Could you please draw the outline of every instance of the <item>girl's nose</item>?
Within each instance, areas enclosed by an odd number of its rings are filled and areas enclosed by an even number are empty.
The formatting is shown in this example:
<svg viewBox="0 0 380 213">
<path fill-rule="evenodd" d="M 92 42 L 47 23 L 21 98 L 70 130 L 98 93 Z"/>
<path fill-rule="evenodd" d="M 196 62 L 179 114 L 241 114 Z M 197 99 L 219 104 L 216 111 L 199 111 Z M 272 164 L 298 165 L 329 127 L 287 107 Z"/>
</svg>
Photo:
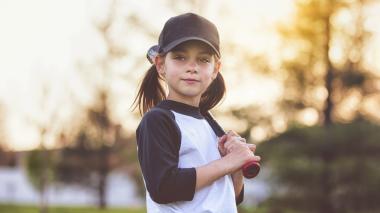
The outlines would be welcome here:
<svg viewBox="0 0 380 213">
<path fill-rule="evenodd" d="M 188 65 L 188 70 L 187 68 L 188 72 L 197 72 L 198 67 L 197 69 L 197 67 L 198 65 L 196 61 L 192 60 L 191 60 Z"/>
</svg>

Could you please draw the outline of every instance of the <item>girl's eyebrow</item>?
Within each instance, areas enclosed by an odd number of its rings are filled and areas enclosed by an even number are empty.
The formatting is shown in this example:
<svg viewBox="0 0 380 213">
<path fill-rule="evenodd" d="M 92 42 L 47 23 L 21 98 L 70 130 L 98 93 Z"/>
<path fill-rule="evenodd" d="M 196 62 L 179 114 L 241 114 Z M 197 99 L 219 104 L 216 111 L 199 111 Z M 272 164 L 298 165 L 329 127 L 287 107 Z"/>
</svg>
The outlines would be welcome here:
<svg viewBox="0 0 380 213">
<path fill-rule="evenodd" d="M 204 54 L 211 55 L 213 54 L 209 51 L 202 51 L 198 54 Z"/>
<path fill-rule="evenodd" d="M 184 53 L 187 51 L 180 49 L 176 49 L 171 51 L 174 53 L 176 53 L 180 52 Z"/>
<path fill-rule="evenodd" d="M 184 53 L 188 52 L 184 49 L 182 48 L 176 48 L 171 51 L 175 53 L 181 52 Z M 201 51 L 197 54 L 203 54 L 212 55 L 212 52 L 205 50 L 206 51 Z"/>
</svg>

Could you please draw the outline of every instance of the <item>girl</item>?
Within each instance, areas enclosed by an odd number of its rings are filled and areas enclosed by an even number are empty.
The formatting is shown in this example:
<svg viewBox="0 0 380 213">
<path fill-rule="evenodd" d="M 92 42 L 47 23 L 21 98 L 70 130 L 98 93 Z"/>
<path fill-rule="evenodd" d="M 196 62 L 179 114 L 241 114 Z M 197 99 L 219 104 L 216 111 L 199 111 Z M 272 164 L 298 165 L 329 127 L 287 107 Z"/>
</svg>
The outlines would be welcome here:
<svg viewBox="0 0 380 213">
<path fill-rule="evenodd" d="M 188 13 L 173 17 L 166 22 L 159 37 L 158 45 L 152 47 L 147 54 L 149 61 L 154 64 L 147 72 L 142 82 L 134 103 L 144 115 L 136 131 L 138 150 L 138 156 L 147 191 L 146 198 L 148 212 L 209 212 L 226 213 L 237 212 L 237 204 L 242 202 L 244 193 L 243 186 L 243 176 L 240 168 L 248 161 L 259 161 L 260 157 L 254 155 L 255 146 L 246 144 L 245 140 L 232 131 L 220 138 L 216 136 L 215 127 L 205 119 L 204 115 L 221 101 L 225 92 L 225 87 L 223 78 L 219 71 L 221 67 L 219 45 L 219 34 L 214 24 L 202 17 L 192 13 Z M 167 91 L 161 85 L 162 80 L 166 83 Z"/>
</svg>

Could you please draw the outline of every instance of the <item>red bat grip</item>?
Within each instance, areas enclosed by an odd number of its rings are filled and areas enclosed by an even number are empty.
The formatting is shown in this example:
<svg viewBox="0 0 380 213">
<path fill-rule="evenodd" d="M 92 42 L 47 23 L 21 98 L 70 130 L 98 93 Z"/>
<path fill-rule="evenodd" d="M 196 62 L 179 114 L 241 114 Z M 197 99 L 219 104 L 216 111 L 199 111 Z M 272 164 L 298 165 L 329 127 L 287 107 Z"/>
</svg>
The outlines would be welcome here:
<svg viewBox="0 0 380 213">
<path fill-rule="evenodd" d="M 244 177 L 249 179 L 257 176 L 260 170 L 260 164 L 256 161 L 252 160 L 254 161 L 250 161 L 244 164 L 242 168 L 243 174 Z"/>
</svg>

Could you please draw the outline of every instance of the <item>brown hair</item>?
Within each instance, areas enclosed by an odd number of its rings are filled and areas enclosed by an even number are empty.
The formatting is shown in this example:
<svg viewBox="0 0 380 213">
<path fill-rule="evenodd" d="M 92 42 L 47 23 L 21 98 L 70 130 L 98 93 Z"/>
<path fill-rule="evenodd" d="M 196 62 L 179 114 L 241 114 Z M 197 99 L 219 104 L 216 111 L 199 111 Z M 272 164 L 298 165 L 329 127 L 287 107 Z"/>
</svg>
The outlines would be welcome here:
<svg viewBox="0 0 380 213">
<path fill-rule="evenodd" d="M 161 101 L 166 99 L 165 95 L 165 91 L 162 85 L 162 79 L 158 73 L 155 65 L 152 65 L 148 70 L 145 75 L 142 81 L 138 92 L 133 103 L 134 107 L 132 108 L 134 109 L 138 108 L 141 116 L 142 115 L 158 104 Z M 202 94 L 199 107 L 202 114 L 216 106 L 223 98 L 226 92 L 225 83 L 222 76 L 219 71 L 217 76 L 210 85 L 204 93 Z"/>
</svg>

